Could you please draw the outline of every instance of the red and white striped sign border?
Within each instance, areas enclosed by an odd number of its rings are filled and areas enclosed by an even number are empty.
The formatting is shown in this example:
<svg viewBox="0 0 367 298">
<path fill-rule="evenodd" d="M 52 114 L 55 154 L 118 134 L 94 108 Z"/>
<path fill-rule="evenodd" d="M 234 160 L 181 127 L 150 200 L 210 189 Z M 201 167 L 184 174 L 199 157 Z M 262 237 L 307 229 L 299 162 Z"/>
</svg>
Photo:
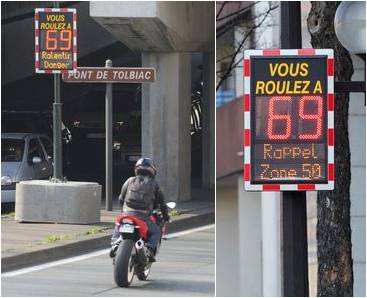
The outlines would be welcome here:
<svg viewBox="0 0 367 298">
<path fill-rule="evenodd" d="M 298 191 L 327 190 L 334 190 L 334 53 L 333 49 L 265 49 L 263 50 L 246 50 L 244 53 L 244 109 L 244 180 L 245 190 L 252 191 Z M 250 56 L 321 56 L 327 56 L 327 70 L 328 78 L 327 83 L 328 128 L 328 133 L 327 137 L 328 143 L 328 169 L 327 173 L 328 180 L 328 184 L 251 184 L 251 160 L 250 127 L 251 123 L 250 114 L 251 101 L 250 90 L 250 76 L 251 72 L 250 65 Z"/>
<path fill-rule="evenodd" d="M 35 11 L 35 73 L 44 73 L 48 74 L 57 73 L 61 73 L 76 70 L 77 66 L 77 14 L 75 8 L 36 8 Z M 73 70 L 43 70 L 39 69 L 39 30 L 39 12 L 73 12 Z"/>
</svg>

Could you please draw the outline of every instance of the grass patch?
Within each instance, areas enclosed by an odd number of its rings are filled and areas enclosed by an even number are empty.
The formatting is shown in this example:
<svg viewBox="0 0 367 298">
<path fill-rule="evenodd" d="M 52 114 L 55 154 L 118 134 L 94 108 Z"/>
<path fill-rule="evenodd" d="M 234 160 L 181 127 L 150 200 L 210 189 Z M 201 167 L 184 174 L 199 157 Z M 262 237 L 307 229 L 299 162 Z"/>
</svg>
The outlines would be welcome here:
<svg viewBox="0 0 367 298">
<path fill-rule="evenodd" d="M 15 212 L 15 203 L 2 203 L 1 206 L 1 213 L 2 217 L 5 216 L 9 217 L 13 216 L 14 218 Z"/>
<path fill-rule="evenodd" d="M 170 211 L 169 214 L 170 217 L 178 216 L 179 214 L 178 210 L 176 209 L 174 209 Z"/>
<path fill-rule="evenodd" d="M 70 238 L 68 235 L 48 235 L 46 238 L 46 242 L 50 243 L 62 240 L 66 240 Z"/>
<path fill-rule="evenodd" d="M 95 235 L 102 233 L 106 233 L 107 227 L 94 227 L 86 231 L 72 235 L 51 235 L 47 236 L 44 242 L 49 243 L 51 243 L 62 240 L 68 240 L 75 239 L 82 236 Z"/>
<path fill-rule="evenodd" d="M 91 228 L 92 229 L 86 231 L 79 234 L 78 234 L 79 236 L 90 235 L 95 235 L 101 233 L 105 233 L 105 232 L 107 228 L 105 227 L 95 227 Z"/>
<path fill-rule="evenodd" d="M 92 227 L 91 229 L 78 233 L 70 235 L 57 235 L 55 234 L 46 236 L 45 240 L 40 243 L 41 244 L 50 243 L 54 243 L 58 241 L 65 240 L 69 240 L 78 239 L 78 238 L 83 236 L 94 235 L 102 233 L 106 233 L 107 227 Z"/>
<path fill-rule="evenodd" d="M 4 218 L 14 218 L 15 216 L 15 212 L 9 212 L 7 213 L 2 213 L 1 217 Z"/>
</svg>

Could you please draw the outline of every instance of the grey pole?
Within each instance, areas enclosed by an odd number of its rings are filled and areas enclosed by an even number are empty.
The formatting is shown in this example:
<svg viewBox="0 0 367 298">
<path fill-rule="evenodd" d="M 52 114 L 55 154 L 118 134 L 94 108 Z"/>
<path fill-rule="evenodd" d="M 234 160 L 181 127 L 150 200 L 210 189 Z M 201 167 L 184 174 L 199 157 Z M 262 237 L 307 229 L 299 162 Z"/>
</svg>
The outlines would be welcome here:
<svg viewBox="0 0 367 298">
<path fill-rule="evenodd" d="M 106 126 L 105 140 L 106 158 L 106 179 L 105 186 L 106 208 L 107 211 L 112 211 L 112 181 L 113 177 L 112 166 L 113 157 L 112 155 L 113 151 L 112 146 L 112 140 L 113 110 L 112 105 L 113 107 L 112 83 L 106 83 L 106 102 L 105 106 Z M 105 67 L 113 67 L 112 61 L 108 59 L 105 63 Z"/>
<path fill-rule="evenodd" d="M 54 92 L 53 115 L 53 163 L 54 161 L 53 170 L 53 181 L 58 182 L 63 180 L 62 167 L 62 130 L 61 126 L 62 116 L 61 90 L 61 78 L 60 74 L 54 74 Z M 59 3 L 56 1 L 54 1 L 54 7 L 57 8 L 59 7 Z"/>
<path fill-rule="evenodd" d="M 62 112 L 61 94 L 60 81 L 60 74 L 54 74 L 54 92 L 53 115 L 53 157 L 54 161 L 53 174 L 53 180 L 56 182 L 63 180 L 62 169 L 62 130 L 61 126 Z"/>
</svg>

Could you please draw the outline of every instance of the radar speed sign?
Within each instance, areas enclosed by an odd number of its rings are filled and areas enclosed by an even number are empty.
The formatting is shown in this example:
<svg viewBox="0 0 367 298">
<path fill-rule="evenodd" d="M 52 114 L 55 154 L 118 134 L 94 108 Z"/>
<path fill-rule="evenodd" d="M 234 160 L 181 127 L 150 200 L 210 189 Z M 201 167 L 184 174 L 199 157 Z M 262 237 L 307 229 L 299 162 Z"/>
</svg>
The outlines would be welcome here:
<svg viewBox="0 0 367 298">
<path fill-rule="evenodd" d="M 302 50 L 250 50 L 245 52 L 244 69 L 245 92 L 244 97 L 244 177 L 246 190 L 268 191 L 299 190 L 310 190 L 333 189 L 334 185 L 334 138 L 333 115 L 334 104 L 333 83 L 333 50 L 324 50 L 304 49 Z"/>
<path fill-rule="evenodd" d="M 37 8 L 35 11 L 35 67 L 36 73 L 59 73 L 67 71 L 75 70 L 77 66 L 77 58 L 76 9 L 62 8 Z"/>
</svg>

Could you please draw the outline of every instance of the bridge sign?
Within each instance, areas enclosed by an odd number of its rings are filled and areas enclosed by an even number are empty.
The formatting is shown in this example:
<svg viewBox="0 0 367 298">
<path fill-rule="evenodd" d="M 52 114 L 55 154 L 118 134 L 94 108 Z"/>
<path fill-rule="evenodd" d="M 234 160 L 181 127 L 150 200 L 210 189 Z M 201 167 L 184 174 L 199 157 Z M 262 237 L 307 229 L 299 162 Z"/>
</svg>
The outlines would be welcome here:
<svg viewBox="0 0 367 298">
<path fill-rule="evenodd" d="M 145 67 L 83 67 L 79 67 L 73 72 L 69 72 L 63 73 L 62 77 L 63 81 L 70 83 L 134 83 L 155 82 L 155 68 Z"/>
<path fill-rule="evenodd" d="M 244 81 L 245 85 L 244 104 L 244 171 L 245 189 L 257 191 L 283 191 L 330 190 L 334 188 L 334 92 L 333 88 L 334 78 L 334 69 L 333 50 L 325 49 L 282 50 L 253 50 L 245 51 L 244 68 Z"/>
<path fill-rule="evenodd" d="M 76 9 L 62 8 L 37 8 L 35 11 L 35 67 L 36 73 L 59 73 L 71 70 L 75 70 L 77 66 L 77 34 Z"/>
</svg>

